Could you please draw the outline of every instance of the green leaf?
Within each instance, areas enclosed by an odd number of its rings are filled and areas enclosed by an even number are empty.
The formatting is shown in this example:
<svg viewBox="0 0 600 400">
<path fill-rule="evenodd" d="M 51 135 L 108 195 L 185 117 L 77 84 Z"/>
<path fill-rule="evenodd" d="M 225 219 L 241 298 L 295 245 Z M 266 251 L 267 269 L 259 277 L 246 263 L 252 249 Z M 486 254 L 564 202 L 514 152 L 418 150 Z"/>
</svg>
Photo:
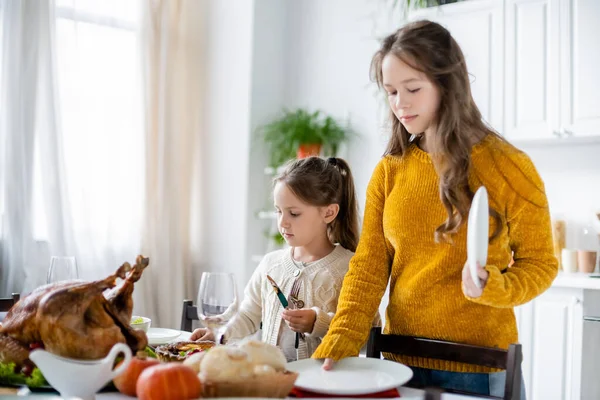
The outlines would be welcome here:
<svg viewBox="0 0 600 400">
<path fill-rule="evenodd" d="M 15 373 L 15 364 L 13 363 L 3 364 L 5 363 L 0 363 L 0 385 L 25 385 L 29 387 L 36 388 L 49 385 L 48 384 L 41 372 L 37 367 L 33 369 L 32 374 L 28 377 L 21 373 Z"/>
<path fill-rule="evenodd" d="M 150 346 L 146 346 L 145 350 L 144 350 L 148 357 L 155 358 L 156 360 L 157 356 L 155 352 Z"/>
<path fill-rule="evenodd" d="M 322 145 L 323 156 L 336 156 L 340 144 L 349 140 L 352 135 L 350 127 L 343 126 L 332 117 L 324 114 L 319 110 L 311 112 L 301 108 L 293 111 L 284 109 L 280 116 L 261 128 L 262 139 L 267 144 L 270 154 L 270 166 L 277 167 L 296 157 L 298 146 L 305 144 L 318 144 Z"/>
</svg>

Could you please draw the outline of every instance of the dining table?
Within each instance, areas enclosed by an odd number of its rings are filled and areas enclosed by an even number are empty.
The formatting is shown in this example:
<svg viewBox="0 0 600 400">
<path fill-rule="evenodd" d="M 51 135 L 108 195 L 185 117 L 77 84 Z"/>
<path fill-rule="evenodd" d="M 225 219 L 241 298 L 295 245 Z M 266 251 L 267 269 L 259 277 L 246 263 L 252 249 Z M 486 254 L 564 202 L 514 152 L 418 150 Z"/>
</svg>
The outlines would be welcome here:
<svg viewBox="0 0 600 400">
<path fill-rule="evenodd" d="M 63 398 L 54 392 L 30 390 L 28 387 L 4 387 L 0 386 L 0 397 L 3 399 L 12 399 L 19 400 L 25 398 L 32 398 L 36 400 L 57 400 Z M 402 386 L 397 389 L 400 395 L 397 399 L 404 400 L 423 400 L 425 397 L 425 390 Z M 96 400 L 119 400 L 136 399 L 133 397 L 127 396 L 117 392 L 101 392 L 96 394 Z M 474 396 L 450 393 L 442 393 L 441 400 L 472 400 L 483 399 L 487 397 Z M 189 340 L 191 332 L 179 331 L 180 335 L 170 341 L 174 342 Z M 288 399 L 296 399 L 293 397 L 288 397 Z M 312 399 L 319 399 L 317 396 Z M 333 397 L 327 397 L 328 400 Z M 344 397 L 335 397 L 339 399 Z"/>
<path fill-rule="evenodd" d="M 33 393 L 26 389 L 22 389 L 15 392 L 3 392 L 1 387 L 0 390 L 0 397 L 3 399 L 10 399 L 19 400 L 25 398 L 33 398 L 36 400 L 59 400 L 63 398 L 56 394 L 40 393 Z M 398 389 L 400 394 L 401 395 L 395 399 L 404 400 L 424 400 L 425 396 L 424 390 L 406 387 L 399 387 Z M 128 396 L 115 392 L 109 393 L 99 393 L 95 396 L 97 400 L 123 400 L 134 399 L 136 398 Z M 444 393 L 440 396 L 442 400 L 475 400 L 487 398 L 488 397 L 472 396 L 449 393 Z M 331 400 L 331 397 L 327 398 L 319 398 L 315 397 L 314 399 Z M 297 398 L 289 397 L 287 399 L 294 400 Z"/>
</svg>

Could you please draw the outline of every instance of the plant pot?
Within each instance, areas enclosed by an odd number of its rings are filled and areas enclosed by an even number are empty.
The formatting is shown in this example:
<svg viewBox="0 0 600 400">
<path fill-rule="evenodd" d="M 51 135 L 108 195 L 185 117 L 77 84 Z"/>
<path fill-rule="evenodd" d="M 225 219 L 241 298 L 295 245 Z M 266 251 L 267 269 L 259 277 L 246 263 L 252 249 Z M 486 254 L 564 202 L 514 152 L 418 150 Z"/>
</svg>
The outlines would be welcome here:
<svg viewBox="0 0 600 400">
<path fill-rule="evenodd" d="M 320 144 L 302 144 L 298 147 L 297 152 L 297 158 L 300 159 L 306 158 L 312 156 L 319 156 L 320 154 L 322 145 Z"/>
</svg>

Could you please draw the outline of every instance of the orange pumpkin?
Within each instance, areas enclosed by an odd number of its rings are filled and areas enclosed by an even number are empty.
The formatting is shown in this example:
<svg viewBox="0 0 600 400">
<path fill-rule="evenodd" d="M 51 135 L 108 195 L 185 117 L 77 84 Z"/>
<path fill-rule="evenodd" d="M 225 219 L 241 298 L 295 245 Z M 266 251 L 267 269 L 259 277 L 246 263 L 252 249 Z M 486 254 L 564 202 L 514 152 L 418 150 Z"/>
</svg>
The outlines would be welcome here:
<svg viewBox="0 0 600 400">
<path fill-rule="evenodd" d="M 202 388 L 200 380 L 194 371 L 189 367 L 179 363 L 166 363 L 145 369 L 140 376 L 137 382 L 136 389 L 137 395 L 140 400 L 183 400 L 194 399 L 201 396 Z"/>
<path fill-rule="evenodd" d="M 122 374 L 114 378 L 113 382 L 116 388 L 122 393 L 126 395 L 136 397 L 136 385 L 140 374 L 147 368 L 161 363 L 156 359 L 146 357 L 145 352 L 139 352 L 137 356 L 132 358 L 130 363 Z M 116 365 L 121 365 L 122 361 Z"/>
</svg>

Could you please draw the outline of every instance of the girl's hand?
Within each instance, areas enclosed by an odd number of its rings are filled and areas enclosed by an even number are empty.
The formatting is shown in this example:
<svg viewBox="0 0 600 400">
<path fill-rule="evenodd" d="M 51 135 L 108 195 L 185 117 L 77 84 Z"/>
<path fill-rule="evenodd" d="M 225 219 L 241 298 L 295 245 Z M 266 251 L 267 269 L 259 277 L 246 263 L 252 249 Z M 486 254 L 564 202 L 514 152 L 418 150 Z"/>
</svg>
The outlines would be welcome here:
<svg viewBox="0 0 600 400">
<path fill-rule="evenodd" d="M 287 309 L 283 311 L 282 318 L 287 321 L 291 330 L 295 332 L 306 333 L 312 332 L 316 318 L 316 312 L 311 309 L 295 309 L 293 310 Z"/>
<path fill-rule="evenodd" d="M 332 369 L 335 363 L 335 362 L 333 359 L 329 358 L 326 359 L 325 360 L 323 366 L 322 365 L 323 370 L 328 371 Z"/>
<path fill-rule="evenodd" d="M 194 330 L 190 338 L 190 341 L 195 341 L 199 340 L 206 341 L 215 341 L 215 337 L 214 336 L 208 329 L 203 328 L 199 328 L 195 330 Z"/>
<path fill-rule="evenodd" d="M 474 283 L 470 273 L 468 264 L 466 262 L 462 271 L 462 290 L 465 295 L 471 298 L 477 298 L 481 296 L 487 282 L 489 275 L 487 271 L 478 264 L 477 265 L 477 274 L 480 278 L 481 288 L 477 288 Z"/>
</svg>

